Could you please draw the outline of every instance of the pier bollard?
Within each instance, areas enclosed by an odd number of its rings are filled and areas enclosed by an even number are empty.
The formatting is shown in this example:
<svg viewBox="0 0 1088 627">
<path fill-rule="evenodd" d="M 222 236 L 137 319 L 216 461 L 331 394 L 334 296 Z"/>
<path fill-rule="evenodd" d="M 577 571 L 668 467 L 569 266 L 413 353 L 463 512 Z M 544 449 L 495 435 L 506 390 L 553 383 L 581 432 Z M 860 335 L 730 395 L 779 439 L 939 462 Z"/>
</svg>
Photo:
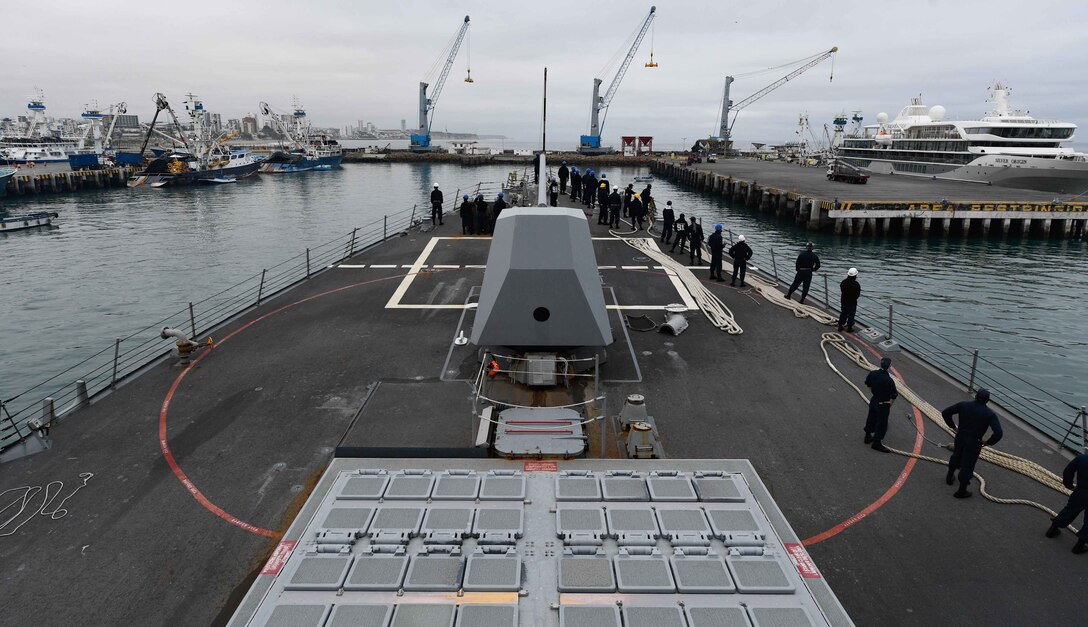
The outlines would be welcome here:
<svg viewBox="0 0 1088 627">
<path fill-rule="evenodd" d="M 89 395 L 86 383 L 83 379 L 75 381 L 77 401 L 75 407 L 78 408 L 89 405 Z"/>
</svg>

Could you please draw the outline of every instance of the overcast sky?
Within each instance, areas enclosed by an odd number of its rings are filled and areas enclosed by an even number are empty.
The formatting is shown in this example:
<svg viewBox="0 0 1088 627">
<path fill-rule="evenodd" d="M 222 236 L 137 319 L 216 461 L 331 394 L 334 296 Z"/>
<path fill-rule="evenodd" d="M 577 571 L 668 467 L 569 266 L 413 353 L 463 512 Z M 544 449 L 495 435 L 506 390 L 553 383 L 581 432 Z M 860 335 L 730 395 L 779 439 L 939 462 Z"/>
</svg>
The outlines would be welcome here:
<svg viewBox="0 0 1088 627">
<path fill-rule="evenodd" d="M 44 91 L 51 116 L 74 117 L 94 98 L 103 106 L 122 100 L 146 122 L 153 112 L 152 93 L 163 91 L 179 109 L 187 91 L 202 96 L 208 109 L 233 119 L 255 111 L 262 99 L 285 111 L 297 94 L 316 125 L 340 127 L 363 120 L 388 129 L 417 119 L 418 85 L 468 13 L 472 25 L 434 115 L 434 129 L 501 134 L 524 141 L 539 137 L 543 67 L 548 66 L 548 145 L 576 142 L 587 129 L 592 80 L 643 20 L 651 5 L 627 0 L 467 1 L 236 0 L 190 3 L 37 0 L 5 3 L 2 8 L 0 116 L 20 115 L 35 85 Z M 1088 2 L 1023 0 L 809 1 L 660 0 L 651 36 L 657 69 L 645 68 L 652 42 L 648 34 L 611 105 L 604 132 L 606 143 L 616 144 L 621 134 L 651 135 L 668 144 L 705 136 L 716 129 L 724 76 L 778 66 L 839 45 L 834 65 L 827 61 L 742 112 L 733 132 L 738 142 L 787 140 L 794 137 L 799 113 L 806 112 L 818 133 L 839 111 L 861 109 L 869 122 L 882 110 L 893 115 L 919 92 L 927 105 L 943 104 L 951 116 L 974 118 L 986 111 L 987 88 L 995 79 L 1011 84 L 1013 105 L 1040 117 L 1088 124 L 1085 72 L 1088 60 Z M 782 70 L 735 81 L 731 99 L 739 101 L 789 70 Z M 469 60 L 475 84 L 462 82 Z"/>
</svg>

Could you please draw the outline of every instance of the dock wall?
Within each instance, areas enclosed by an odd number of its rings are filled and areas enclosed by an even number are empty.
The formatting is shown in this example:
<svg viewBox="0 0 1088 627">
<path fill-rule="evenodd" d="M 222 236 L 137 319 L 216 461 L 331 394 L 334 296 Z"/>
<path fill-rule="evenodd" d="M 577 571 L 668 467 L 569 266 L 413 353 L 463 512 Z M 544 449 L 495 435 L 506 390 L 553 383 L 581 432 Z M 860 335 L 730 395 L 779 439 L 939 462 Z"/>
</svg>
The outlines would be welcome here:
<svg viewBox="0 0 1088 627">
<path fill-rule="evenodd" d="M 728 200 L 733 203 L 788 219 L 809 229 L 849 235 L 926 234 L 987 236 L 991 234 L 1031 236 L 1051 238 L 1083 238 L 1088 224 L 1088 202 L 1064 202 L 938 201 L 896 200 L 861 201 L 822 198 L 798 189 L 786 190 L 716 172 L 695 168 L 676 162 L 657 160 L 649 165 L 654 174 Z"/>
<path fill-rule="evenodd" d="M 83 190 L 125 187 L 128 181 L 136 170 L 132 168 L 112 168 L 97 170 L 87 170 L 51 173 L 35 173 L 31 170 L 24 170 L 8 179 L 6 189 L 6 196 L 10 197 L 34 194 L 70 192 Z"/>
</svg>

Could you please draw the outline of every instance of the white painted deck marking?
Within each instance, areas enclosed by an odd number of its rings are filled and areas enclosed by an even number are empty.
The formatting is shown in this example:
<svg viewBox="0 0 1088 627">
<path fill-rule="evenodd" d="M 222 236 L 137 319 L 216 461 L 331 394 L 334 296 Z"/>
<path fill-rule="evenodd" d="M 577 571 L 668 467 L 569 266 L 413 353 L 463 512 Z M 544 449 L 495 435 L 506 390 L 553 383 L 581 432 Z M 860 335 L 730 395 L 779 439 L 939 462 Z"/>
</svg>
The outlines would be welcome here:
<svg viewBox="0 0 1088 627">
<path fill-rule="evenodd" d="M 395 264 L 372 264 L 370 267 L 373 269 L 395 269 L 399 267 Z"/>
<path fill-rule="evenodd" d="M 359 264 L 355 265 L 351 264 L 340 264 L 337 268 L 356 269 L 361 269 L 369 267 L 365 264 Z"/>
<path fill-rule="evenodd" d="M 437 264 L 431 266 L 436 269 L 458 269 L 462 267 L 459 265 Z"/>
<path fill-rule="evenodd" d="M 387 308 L 396 308 L 400 305 L 400 301 L 417 275 L 439 240 L 444 238 L 432 237 L 428 242 L 411 268 L 409 272 L 403 279 L 385 306 Z"/>
<path fill-rule="evenodd" d="M 696 310 L 698 307 L 691 295 L 678 276 L 674 271 L 666 269 L 666 274 L 681 298 L 685 307 L 691 310 Z M 656 239 L 652 238 L 646 238 L 655 249 L 659 252 L 663 252 L 658 245 Z"/>
<path fill-rule="evenodd" d="M 648 266 L 642 265 L 625 265 L 620 268 L 626 270 L 644 270 L 648 269 Z"/>
</svg>

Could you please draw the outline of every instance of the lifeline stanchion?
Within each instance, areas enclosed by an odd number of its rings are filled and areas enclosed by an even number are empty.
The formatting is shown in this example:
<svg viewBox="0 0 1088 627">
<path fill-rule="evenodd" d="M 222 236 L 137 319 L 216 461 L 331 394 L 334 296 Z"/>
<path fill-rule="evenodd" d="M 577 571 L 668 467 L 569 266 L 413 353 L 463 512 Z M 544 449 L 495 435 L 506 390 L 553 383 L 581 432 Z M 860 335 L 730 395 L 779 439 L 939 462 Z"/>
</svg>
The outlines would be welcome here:
<svg viewBox="0 0 1088 627">
<path fill-rule="evenodd" d="M 262 272 L 257 298 L 257 305 L 261 304 L 263 292 L 263 287 L 265 282 L 265 278 L 267 270 L 262 268 Z"/>
<path fill-rule="evenodd" d="M 388 232 L 387 225 L 388 227 L 388 216 L 383 214 L 383 241 L 388 238 L 387 232 Z"/>
<path fill-rule="evenodd" d="M 349 249 L 348 257 L 354 256 L 355 245 L 358 228 L 359 227 L 355 227 L 352 232 L 352 234 Z M 414 213 L 414 206 L 413 211 Z"/>
<path fill-rule="evenodd" d="M 191 301 L 188 304 L 192 334 L 191 337 L 195 339 L 197 335 L 195 323 L 194 307 Z"/>
<path fill-rule="evenodd" d="M 779 277 L 777 271 L 777 267 L 773 248 L 770 249 L 771 256 L 773 273 L 776 281 L 778 281 Z"/>
<path fill-rule="evenodd" d="M 119 347 L 122 339 L 118 336 L 115 341 L 115 348 L 113 362 L 112 374 L 110 386 L 112 390 L 116 386 L 118 365 L 119 351 Z"/>
<path fill-rule="evenodd" d="M 827 274 L 823 274 L 824 288 L 824 303 L 826 308 L 830 309 L 829 299 L 829 295 L 828 278 Z"/>
<path fill-rule="evenodd" d="M 885 339 L 892 339 L 893 335 L 893 305 L 889 303 L 888 310 L 888 331 Z"/>
<path fill-rule="evenodd" d="M 311 275 L 310 258 L 310 249 L 306 247 L 306 279 L 309 279 Z"/>
<path fill-rule="evenodd" d="M 969 376 L 969 380 L 967 388 L 967 391 L 970 392 L 974 391 L 974 385 L 978 359 L 979 353 L 979 349 L 974 349 L 973 354 L 971 366 Z"/>
</svg>

